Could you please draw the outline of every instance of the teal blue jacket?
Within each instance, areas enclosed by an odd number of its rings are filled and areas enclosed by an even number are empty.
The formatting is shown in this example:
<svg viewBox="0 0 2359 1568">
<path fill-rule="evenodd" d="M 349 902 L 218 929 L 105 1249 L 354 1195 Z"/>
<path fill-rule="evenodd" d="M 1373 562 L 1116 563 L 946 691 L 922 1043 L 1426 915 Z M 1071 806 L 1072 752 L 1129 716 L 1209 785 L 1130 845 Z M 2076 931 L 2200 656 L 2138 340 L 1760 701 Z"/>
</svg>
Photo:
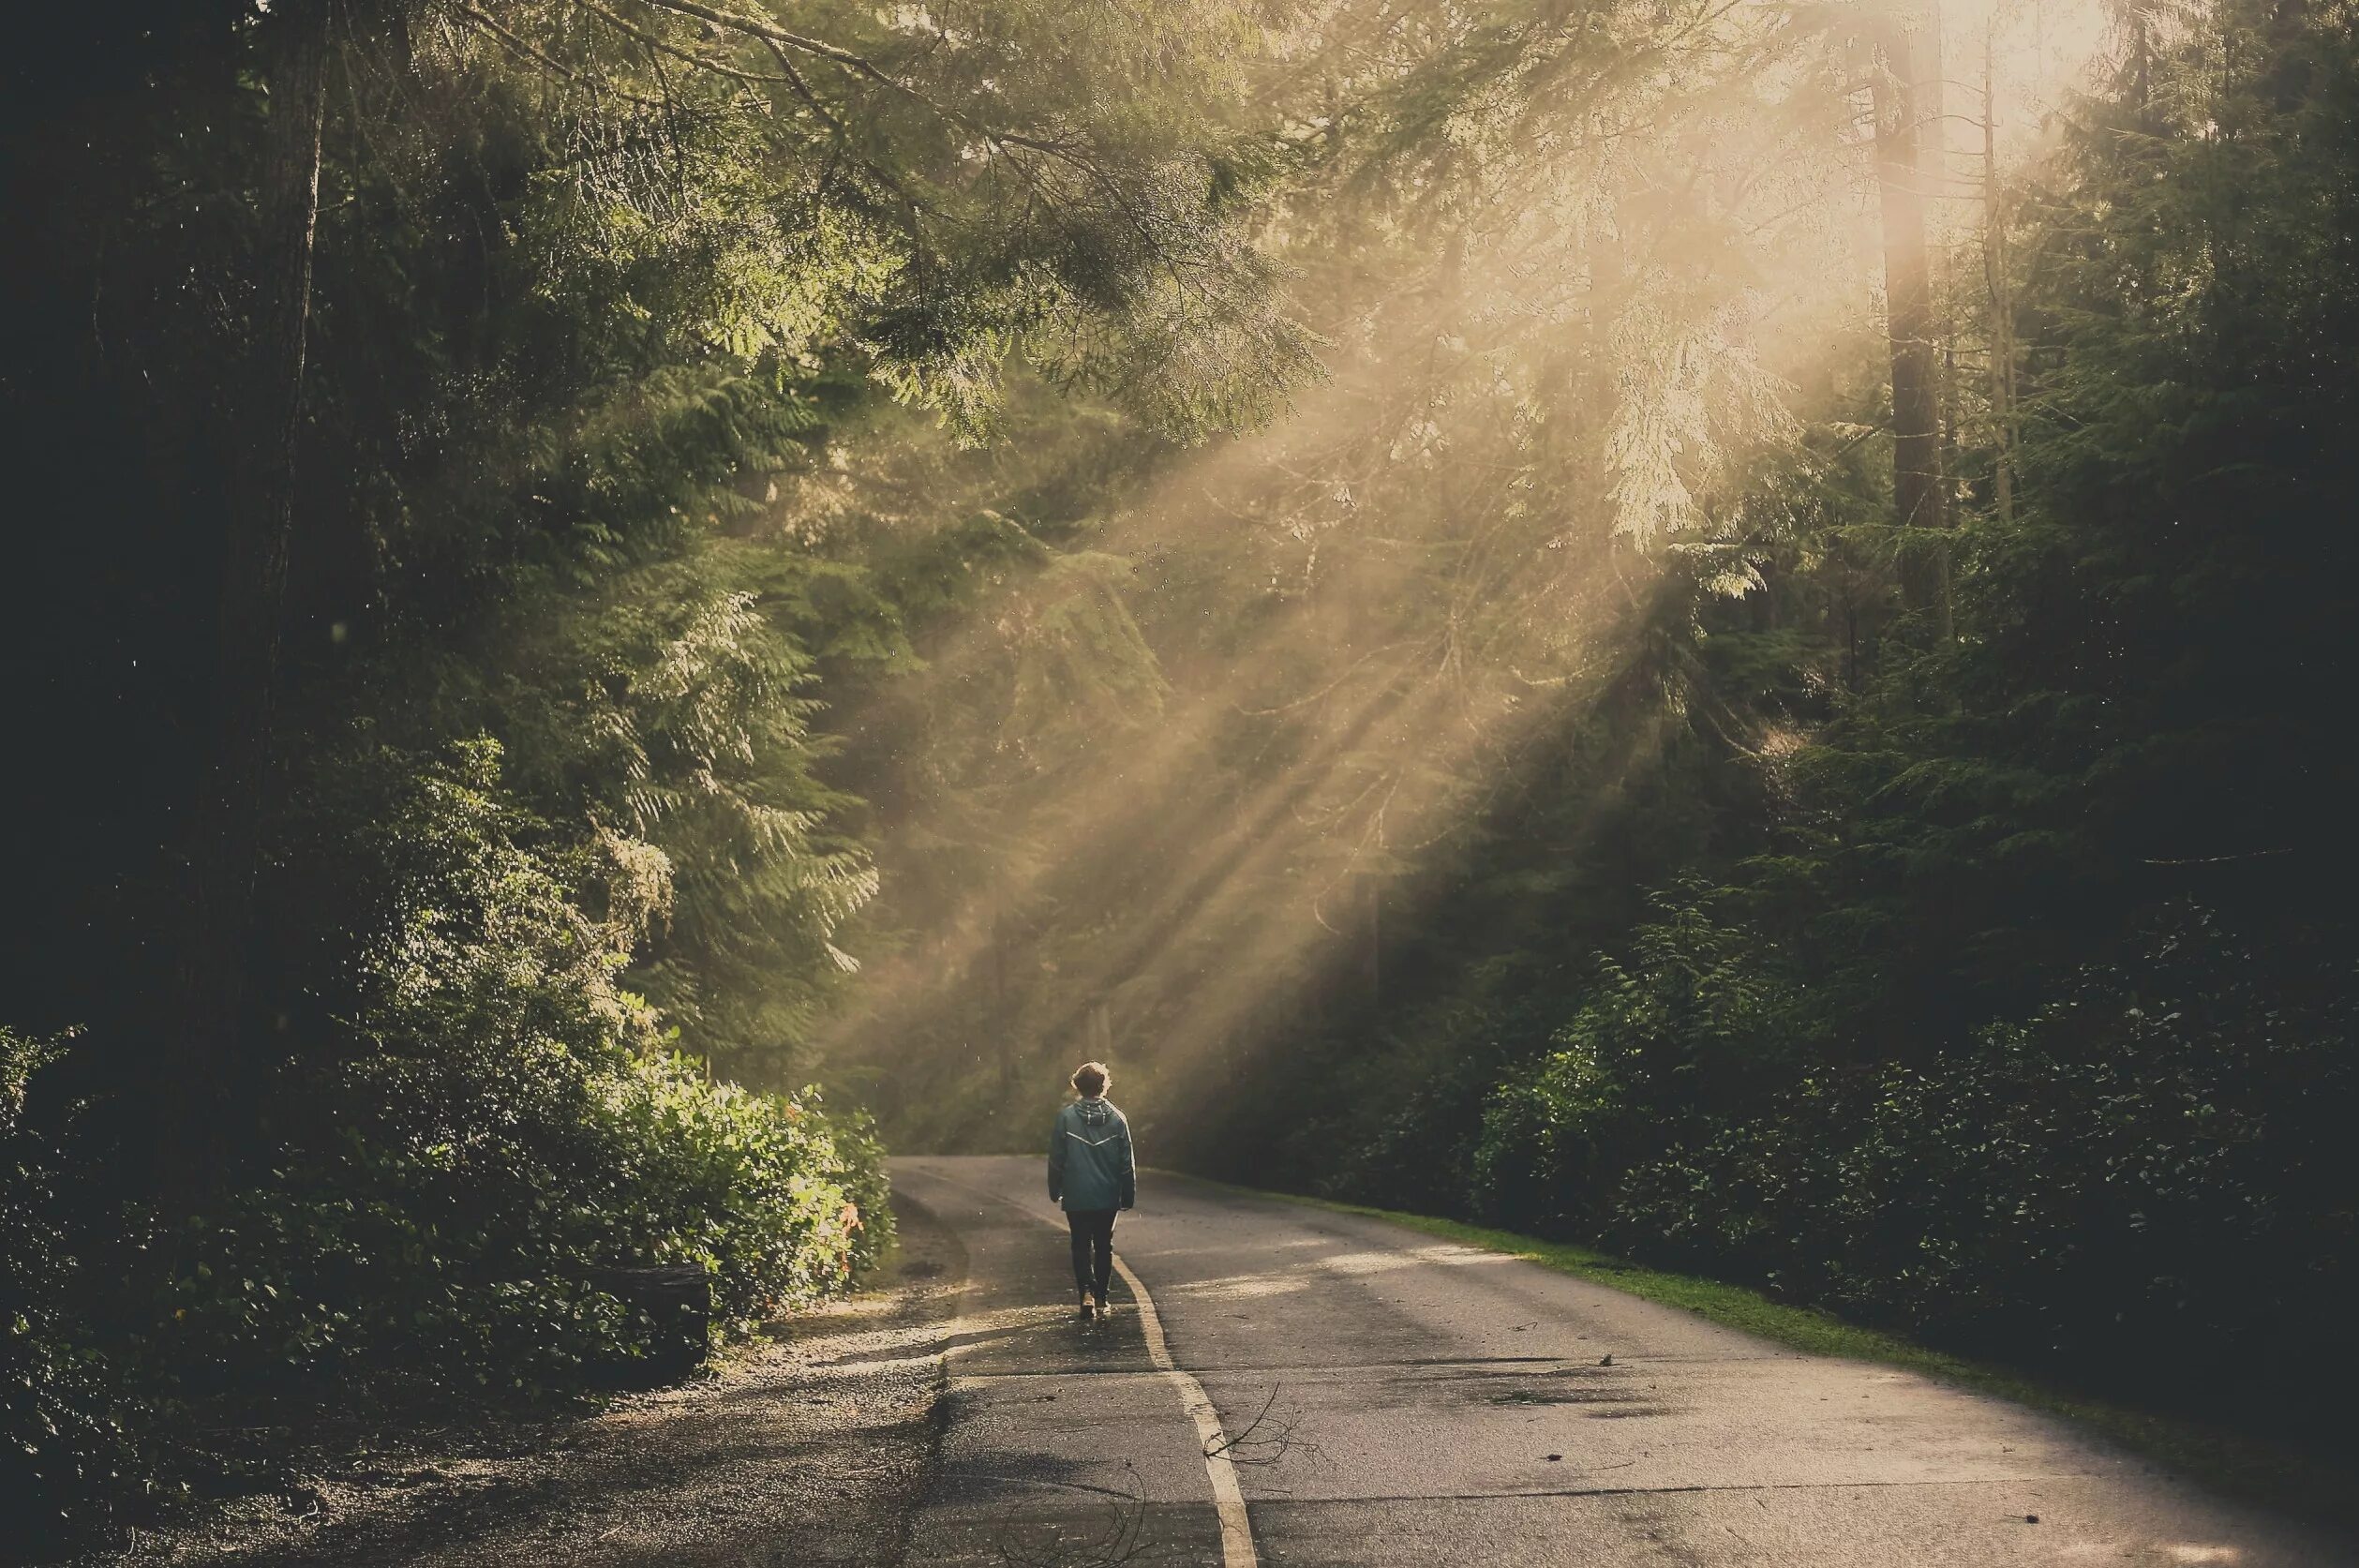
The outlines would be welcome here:
<svg viewBox="0 0 2359 1568">
<path fill-rule="evenodd" d="M 1061 1109 L 1053 1126 L 1048 1165 L 1049 1197 L 1068 1211 L 1130 1209 L 1136 1196 L 1135 1158 L 1127 1121 L 1111 1102 L 1101 1098 L 1080 1099 Z"/>
</svg>

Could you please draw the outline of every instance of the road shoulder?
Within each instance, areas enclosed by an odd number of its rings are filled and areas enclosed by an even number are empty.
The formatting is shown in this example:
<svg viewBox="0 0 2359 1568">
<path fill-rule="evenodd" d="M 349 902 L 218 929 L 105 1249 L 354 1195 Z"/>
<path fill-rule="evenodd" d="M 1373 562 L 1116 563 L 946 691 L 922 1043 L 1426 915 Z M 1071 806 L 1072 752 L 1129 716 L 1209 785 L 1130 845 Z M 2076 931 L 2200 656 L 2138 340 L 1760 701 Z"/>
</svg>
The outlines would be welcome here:
<svg viewBox="0 0 2359 1568">
<path fill-rule="evenodd" d="M 2066 1388 L 2022 1371 L 1942 1351 L 1891 1333 L 1855 1324 L 1817 1308 L 1777 1302 L 1750 1287 L 1639 1265 L 1590 1248 L 1433 1217 L 1205 1180 L 1174 1172 L 1181 1179 L 1266 1201 L 1376 1219 L 1436 1238 L 1508 1256 L 1668 1307 L 1809 1354 L 1886 1365 L 2060 1418 L 2223 1494 L 2332 1526 L 2359 1525 L 2359 1454 L 2326 1452 L 2165 1411 L 2136 1408 Z"/>
<path fill-rule="evenodd" d="M 441 1447 L 422 1441 L 323 1465 L 279 1501 L 249 1502 L 199 1525 L 140 1533 L 127 1549 L 80 1562 L 353 1568 L 415 1564 L 442 1568 L 512 1568 L 515 1563 L 729 1565 L 734 1568 L 807 1568 L 896 1561 L 934 1458 L 943 1357 L 954 1326 L 967 1262 L 957 1237 L 917 1205 L 896 1202 L 902 1242 L 877 1282 L 858 1295 L 784 1322 L 724 1354 L 707 1373 L 679 1386 L 620 1398 L 594 1415 Z"/>
</svg>

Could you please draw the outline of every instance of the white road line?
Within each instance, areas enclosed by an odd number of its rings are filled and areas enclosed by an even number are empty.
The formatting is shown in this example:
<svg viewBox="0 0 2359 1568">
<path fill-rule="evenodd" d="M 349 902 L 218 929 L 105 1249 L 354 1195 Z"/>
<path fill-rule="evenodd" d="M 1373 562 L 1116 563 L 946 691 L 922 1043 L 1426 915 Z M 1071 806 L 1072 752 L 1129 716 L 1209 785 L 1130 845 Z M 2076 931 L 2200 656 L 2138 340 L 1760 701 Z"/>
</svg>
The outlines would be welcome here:
<svg viewBox="0 0 2359 1568">
<path fill-rule="evenodd" d="M 1112 1263 L 1134 1295 L 1145 1344 L 1153 1364 L 1178 1390 L 1183 1406 L 1197 1426 L 1220 1524 L 1224 1568 L 1258 1568 L 1258 1556 L 1233 1462 L 1228 1453 L 1229 1440 L 1215 1406 L 1197 1378 L 1178 1366 L 1170 1352 L 1158 1313 L 1149 1292 L 1129 1265 L 1117 1253 Z"/>
</svg>

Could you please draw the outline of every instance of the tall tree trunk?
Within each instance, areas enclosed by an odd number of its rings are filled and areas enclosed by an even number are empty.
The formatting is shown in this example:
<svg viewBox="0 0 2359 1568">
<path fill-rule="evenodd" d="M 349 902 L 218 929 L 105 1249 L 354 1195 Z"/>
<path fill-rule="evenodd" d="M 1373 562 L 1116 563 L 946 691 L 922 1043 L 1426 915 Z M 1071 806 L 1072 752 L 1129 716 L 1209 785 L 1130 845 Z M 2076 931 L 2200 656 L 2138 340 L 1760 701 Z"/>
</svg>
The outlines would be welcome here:
<svg viewBox="0 0 2359 1568">
<path fill-rule="evenodd" d="M 1990 400 L 1994 429 L 1993 501 L 2001 523 L 2011 522 L 2013 515 L 2013 439 L 2015 353 L 2010 276 L 2006 250 L 2007 215 L 1995 149 L 1995 133 L 1998 116 L 1993 63 L 1994 18 L 1986 26 L 1983 66 L 1982 169 L 1984 209 L 1984 260 L 1991 321 L 1989 343 Z"/>
<path fill-rule="evenodd" d="M 1939 637 L 1949 635 L 1946 517 L 1940 462 L 1939 387 L 1924 201 L 1923 128 L 1911 34 L 1895 16 L 1878 23 L 1875 41 L 1881 58 L 1872 79 L 1891 372 L 1895 511 L 1904 532 L 1900 560 L 1903 601 L 1910 611 L 1931 617 Z"/>
<path fill-rule="evenodd" d="M 327 53 L 326 0 L 279 0 L 261 35 L 269 118 L 259 197 L 259 276 L 241 414 L 244 439 L 236 456 L 220 588 L 217 660 L 218 725 L 214 762 L 195 806 L 190 931 L 183 941 L 177 986 L 185 1042 L 170 1082 L 163 1177 L 169 1201 L 182 1204 L 201 1199 L 218 1177 L 229 1104 L 245 1088 L 253 1053 L 245 1047 L 247 980 L 258 875 L 274 789 L 274 737 L 286 587 L 294 524 L 294 487 L 318 210 Z"/>
<path fill-rule="evenodd" d="M 1914 116 L 1918 130 L 1919 195 L 1925 217 L 1929 333 L 1938 369 L 1934 470 L 1943 500 L 1938 527 L 1949 523 L 1947 481 L 1956 474 L 1959 386 L 1956 322 L 1948 308 L 1952 299 L 1948 269 L 1947 206 L 1942 205 L 1954 190 L 1952 122 L 1948 113 L 1941 0 L 1913 0 L 1909 38 Z M 1947 541 L 1938 545 L 1943 557 L 1943 625 L 1947 626 Z"/>
</svg>

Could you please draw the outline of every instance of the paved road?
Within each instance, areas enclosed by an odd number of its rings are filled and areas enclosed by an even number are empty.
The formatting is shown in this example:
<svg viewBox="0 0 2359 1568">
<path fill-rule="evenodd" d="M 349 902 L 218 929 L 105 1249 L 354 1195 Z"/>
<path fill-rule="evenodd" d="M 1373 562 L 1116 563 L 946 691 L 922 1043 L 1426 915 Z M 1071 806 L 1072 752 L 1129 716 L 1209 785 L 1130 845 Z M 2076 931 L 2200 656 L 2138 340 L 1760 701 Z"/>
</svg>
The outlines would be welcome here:
<svg viewBox="0 0 2359 1568">
<path fill-rule="evenodd" d="M 2359 1550 L 2212 1498 L 2046 1417 L 1895 1371 L 1802 1355 L 1592 1284 L 1370 1220 L 1233 1194 L 1151 1173 L 1115 1241 L 1149 1307 L 1125 1284 L 1112 1324 L 1074 1322 L 1063 1232 L 1035 1159 L 915 1158 L 895 1162 L 899 1191 L 949 1226 L 966 1249 L 970 1277 L 948 1355 L 939 1467 L 914 1525 L 905 1563 L 1105 1568 L 1114 1564 L 1549 1565 L 1553 1568 L 1672 1564 L 1863 1568 L 2003 1564 L 2220 1564 L 2242 1568 L 2351 1568 Z M 1188 1405 L 1200 1388 L 1217 1411 L 1209 1444 Z M 1220 1489 L 1232 1477 L 1243 1501 L 1224 1539 Z"/>
</svg>

